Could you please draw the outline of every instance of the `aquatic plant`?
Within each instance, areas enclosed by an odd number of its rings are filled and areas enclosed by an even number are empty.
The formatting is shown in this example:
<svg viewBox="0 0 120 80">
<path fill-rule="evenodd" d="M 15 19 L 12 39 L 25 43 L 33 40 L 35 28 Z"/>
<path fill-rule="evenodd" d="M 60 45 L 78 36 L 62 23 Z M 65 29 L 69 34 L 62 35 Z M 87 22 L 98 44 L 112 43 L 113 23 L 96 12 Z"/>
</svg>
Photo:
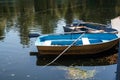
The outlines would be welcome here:
<svg viewBox="0 0 120 80">
<path fill-rule="evenodd" d="M 88 80 L 94 77 L 96 73 L 96 70 L 85 70 L 78 68 L 71 66 L 73 67 L 65 67 L 59 68 L 66 71 L 66 77 L 67 79 L 76 80 Z"/>
</svg>

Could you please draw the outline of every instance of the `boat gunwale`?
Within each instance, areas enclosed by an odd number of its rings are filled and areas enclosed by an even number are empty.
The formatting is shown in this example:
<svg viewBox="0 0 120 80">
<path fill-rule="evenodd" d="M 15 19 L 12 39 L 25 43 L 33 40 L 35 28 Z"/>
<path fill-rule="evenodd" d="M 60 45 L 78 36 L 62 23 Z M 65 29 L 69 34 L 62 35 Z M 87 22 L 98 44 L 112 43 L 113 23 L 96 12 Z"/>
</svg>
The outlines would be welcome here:
<svg viewBox="0 0 120 80">
<path fill-rule="evenodd" d="M 82 46 L 84 46 L 97 45 L 106 43 L 114 41 L 119 39 L 120 38 L 120 34 L 116 34 L 116 38 L 114 39 L 103 42 L 104 41 L 97 43 L 88 44 L 82 45 L 84 44 L 80 45 L 73 45 L 75 46 L 79 46 L 77 47 Z M 40 37 L 50 36 L 48 35 L 41 35 L 43 36 L 39 36 L 36 40 L 35 42 L 35 46 L 49 46 L 47 45 L 39 45 L 43 42 L 41 42 L 39 40 Z M 62 46 L 63 48 L 63 45 L 48 45 L 51 46 Z M 64 45 L 66 47 L 70 45 Z M 100 34 L 102 33 L 98 33 L 96 34 Z M 90 33 L 93 34 L 95 33 Z M 108 33 L 111 34 L 113 33 Z M 52 34 L 51 33 L 51 35 L 52 35 Z M 59 35 L 59 34 L 58 33 L 58 35 Z M 63 35 L 64 35 L 64 34 L 63 33 Z M 66 38 L 66 40 L 67 40 L 67 39 Z M 52 40 L 51 39 L 51 41 L 52 41 Z M 37 44 L 38 43 L 40 44 Z"/>
</svg>

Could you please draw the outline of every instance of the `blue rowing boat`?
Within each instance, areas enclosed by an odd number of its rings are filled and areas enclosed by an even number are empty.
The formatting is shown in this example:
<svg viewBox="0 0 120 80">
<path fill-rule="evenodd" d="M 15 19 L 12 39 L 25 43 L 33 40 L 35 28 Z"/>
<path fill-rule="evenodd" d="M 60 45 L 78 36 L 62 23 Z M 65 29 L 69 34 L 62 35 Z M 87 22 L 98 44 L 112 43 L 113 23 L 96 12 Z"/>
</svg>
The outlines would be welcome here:
<svg viewBox="0 0 120 80">
<path fill-rule="evenodd" d="M 117 33 L 119 32 L 115 29 L 111 27 L 111 25 L 98 24 L 98 23 L 84 22 L 79 20 L 75 20 L 71 23 L 73 24 L 68 24 L 64 26 L 63 25 L 64 32 L 81 32 L 94 33 L 102 33 L 106 32 L 109 33 L 107 32 L 112 33 Z"/>
<path fill-rule="evenodd" d="M 57 54 L 57 55 L 59 54 L 67 48 L 69 47 L 70 48 L 63 53 L 65 54 L 70 54 L 68 55 L 79 54 L 94 54 L 102 52 L 108 50 L 117 45 L 119 41 L 119 37 L 118 34 L 104 33 L 85 33 L 87 34 L 83 33 L 74 33 L 72 34 L 52 34 L 39 36 L 35 42 L 35 46 L 36 46 L 40 54 Z"/>
</svg>

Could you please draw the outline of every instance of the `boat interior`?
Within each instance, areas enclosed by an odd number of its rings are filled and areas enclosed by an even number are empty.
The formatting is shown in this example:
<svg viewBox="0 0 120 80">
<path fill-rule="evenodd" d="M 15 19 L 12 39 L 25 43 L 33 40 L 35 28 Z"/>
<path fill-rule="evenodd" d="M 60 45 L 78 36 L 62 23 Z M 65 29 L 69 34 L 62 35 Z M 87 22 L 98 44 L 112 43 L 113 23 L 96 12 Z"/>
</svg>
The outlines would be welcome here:
<svg viewBox="0 0 120 80">
<path fill-rule="evenodd" d="M 38 39 L 40 41 L 37 41 L 41 44 L 39 45 L 49 46 L 53 45 L 56 46 L 54 45 L 59 46 L 57 45 L 66 46 L 71 45 L 78 37 L 82 35 L 83 34 L 63 34 L 65 35 L 62 34 L 60 35 L 49 35 L 43 36 Z M 75 46 L 86 45 L 95 44 L 99 44 L 105 42 L 109 42 L 110 41 L 119 38 L 115 35 L 117 34 L 111 34 L 105 33 L 107 34 L 98 33 L 96 34 L 84 34 L 79 40 L 78 39 L 74 45 Z M 107 37 L 108 36 L 110 37 Z"/>
</svg>

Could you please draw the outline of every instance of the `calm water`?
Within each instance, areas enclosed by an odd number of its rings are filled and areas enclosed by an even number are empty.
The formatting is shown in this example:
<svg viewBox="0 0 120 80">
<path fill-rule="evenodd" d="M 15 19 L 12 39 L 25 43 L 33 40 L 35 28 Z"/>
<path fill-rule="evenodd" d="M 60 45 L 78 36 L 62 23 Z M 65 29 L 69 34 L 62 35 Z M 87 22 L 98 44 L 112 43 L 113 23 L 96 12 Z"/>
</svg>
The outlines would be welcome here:
<svg viewBox="0 0 120 80">
<path fill-rule="evenodd" d="M 107 24 L 110 20 L 111 19 L 119 15 L 120 15 L 120 0 L 67 0 L 0 0 L 0 80 L 115 80 L 116 76 L 116 69 L 117 51 L 113 50 L 108 51 L 103 53 L 110 54 L 110 55 L 103 56 L 97 55 L 89 57 L 87 56 L 63 56 L 56 61 L 55 63 L 45 67 L 43 66 L 53 60 L 55 56 L 52 57 L 48 56 L 43 56 L 31 55 L 31 53 L 37 53 L 37 50 L 35 46 L 34 47 L 34 42 L 36 38 L 29 38 L 28 35 L 29 34 L 34 32 L 42 34 L 55 33 L 60 33 L 64 32 L 62 26 L 68 23 L 71 23 L 73 19 L 79 19 L 85 21 Z"/>
</svg>

